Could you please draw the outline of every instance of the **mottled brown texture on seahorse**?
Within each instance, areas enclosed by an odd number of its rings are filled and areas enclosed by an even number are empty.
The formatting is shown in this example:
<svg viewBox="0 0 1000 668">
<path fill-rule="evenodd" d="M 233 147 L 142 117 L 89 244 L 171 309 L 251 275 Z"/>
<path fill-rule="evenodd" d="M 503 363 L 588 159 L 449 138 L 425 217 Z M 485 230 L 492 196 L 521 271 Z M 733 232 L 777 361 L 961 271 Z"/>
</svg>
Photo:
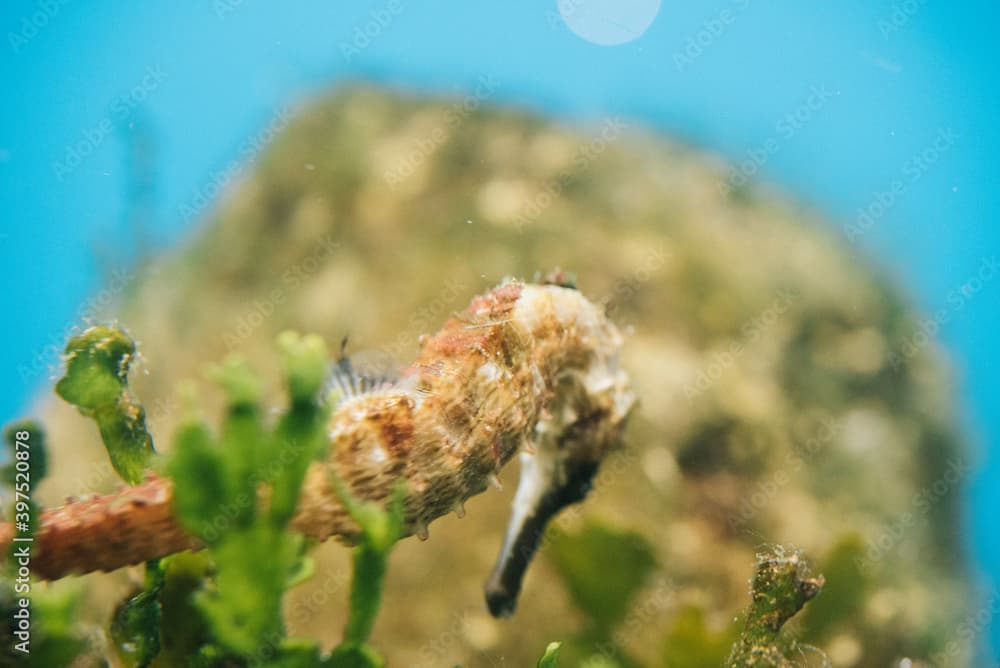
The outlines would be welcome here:
<svg viewBox="0 0 1000 668">
<path fill-rule="evenodd" d="M 328 460 L 311 464 L 291 527 L 319 541 L 335 536 L 350 544 L 359 532 L 330 485 L 331 472 L 339 476 L 358 498 L 386 503 L 397 483 L 405 483 L 406 534 L 423 533 L 428 522 L 460 507 L 465 499 L 486 489 L 492 476 L 525 444 L 534 440 L 540 422 L 547 424 L 547 439 L 568 456 L 598 460 L 616 444 L 633 399 L 624 374 L 617 370 L 617 353 L 622 338 L 601 310 L 573 289 L 508 282 L 475 299 L 463 313 L 450 319 L 437 334 L 423 340 L 419 357 L 395 386 L 342 400 L 332 414 L 329 433 L 333 443 Z M 45 579 L 99 570 L 111 570 L 200 545 L 177 525 L 171 513 L 171 481 L 151 474 L 145 483 L 132 488 L 42 511 L 31 568 Z M 12 537 L 11 525 L 0 525 L 0 547 L 6 548 Z"/>
<path fill-rule="evenodd" d="M 521 293 L 522 285 L 510 282 L 474 299 L 463 313 L 450 319 L 438 333 L 424 341 L 417 361 L 406 371 L 403 387 L 345 400 L 332 421 L 332 433 L 336 446 L 332 453 L 332 467 L 358 497 L 386 503 L 399 480 L 406 480 L 407 533 L 419 532 L 430 521 L 457 508 L 466 498 L 486 489 L 489 477 L 515 454 L 522 435 L 536 419 L 543 390 L 536 394 L 530 369 L 522 368 L 531 354 L 529 341 L 505 322 Z M 321 527 L 319 538 L 336 535 L 351 541 L 358 530 L 330 489 L 328 468 L 317 465 L 309 471 L 293 526 L 305 532 L 308 527 Z M 487 382 L 477 372 L 489 360 L 498 366 L 506 377 L 502 382 Z"/>
</svg>

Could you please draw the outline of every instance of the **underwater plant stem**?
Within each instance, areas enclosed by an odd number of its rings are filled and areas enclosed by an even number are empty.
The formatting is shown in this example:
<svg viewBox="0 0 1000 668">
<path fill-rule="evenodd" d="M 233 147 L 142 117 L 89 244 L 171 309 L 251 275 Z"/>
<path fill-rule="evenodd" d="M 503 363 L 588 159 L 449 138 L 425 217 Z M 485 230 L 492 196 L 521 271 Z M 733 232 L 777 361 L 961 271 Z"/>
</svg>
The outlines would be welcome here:
<svg viewBox="0 0 1000 668">
<path fill-rule="evenodd" d="M 354 548 L 353 556 L 353 572 L 350 596 L 350 606 L 349 617 L 345 628 L 344 643 L 365 644 L 370 636 L 381 601 L 384 578 L 387 566 L 386 555 L 366 545 Z"/>
<path fill-rule="evenodd" d="M 751 603 L 747 611 L 744 627 L 725 664 L 726 668 L 763 667 L 789 667 L 793 665 L 786 657 L 786 647 L 779 635 L 784 624 L 803 608 L 804 604 L 819 594 L 824 584 L 824 576 L 811 577 L 807 563 L 798 551 L 788 553 L 780 546 L 776 546 L 758 555 L 751 587 Z"/>
<path fill-rule="evenodd" d="M 381 601 L 383 585 L 389 554 L 402 534 L 404 486 L 398 486 L 387 509 L 382 509 L 376 504 L 356 499 L 339 478 L 333 476 L 331 483 L 350 514 L 362 529 L 361 543 L 353 550 L 353 572 L 350 596 L 350 610 L 342 646 L 364 646 L 370 636 Z"/>
</svg>

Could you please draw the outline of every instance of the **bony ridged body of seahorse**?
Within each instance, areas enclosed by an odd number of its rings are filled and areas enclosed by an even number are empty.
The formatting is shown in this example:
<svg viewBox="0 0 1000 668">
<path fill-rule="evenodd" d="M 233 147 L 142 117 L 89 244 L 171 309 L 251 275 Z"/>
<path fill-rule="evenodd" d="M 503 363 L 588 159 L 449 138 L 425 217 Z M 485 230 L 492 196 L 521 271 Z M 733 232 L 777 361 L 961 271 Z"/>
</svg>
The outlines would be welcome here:
<svg viewBox="0 0 1000 668">
<path fill-rule="evenodd" d="M 601 460 L 617 445 L 635 398 L 617 360 L 623 337 L 601 309 L 573 288 L 508 281 L 472 301 L 464 313 L 453 316 L 437 334 L 423 338 L 419 358 L 395 382 L 344 395 L 332 412 L 329 433 L 332 445 L 328 459 L 311 463 L 291 526 L 314 540 L 334 536 L 353 543 L 359 531 L 330 482 L 333 473 L 359 498 L 387 504 L 398 484 L 404 483 L 405 534 L 426 534 L 428 522 L 451 511 L 461 512 L 466 499 L 485 490 L 500 468 L 521 451 L 521 478 L 503 547 L 485 591 L 490 612 L 501 617 L 512 613 L 522 577 L 549 518 L 566 505 L 583 499 Z M 170 480 L 151 474 L 144 484 L 44 511 L 35 538 L 34 570 L 45 578 L 121 567 L 200 545 L 176 523 L 172 512 Z M 0 543 L 9 544 L 13 534 L 10 525 L 0 526 Z"/>
</svg>

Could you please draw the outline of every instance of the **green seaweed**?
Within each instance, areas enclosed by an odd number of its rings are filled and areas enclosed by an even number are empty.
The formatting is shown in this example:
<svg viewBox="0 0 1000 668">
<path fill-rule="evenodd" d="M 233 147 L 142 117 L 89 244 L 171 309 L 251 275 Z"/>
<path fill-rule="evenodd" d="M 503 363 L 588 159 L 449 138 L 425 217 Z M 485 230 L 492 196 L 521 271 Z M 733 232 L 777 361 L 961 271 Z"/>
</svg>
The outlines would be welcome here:
<svg viewBox="0 0 1000 668">
<path fill-rule="evenodd" d="M 192 662 L 203 651 L 213 647 L 211 629 L 195 601 L 195 594 L 203 587 L 211 576 L 213 566 L 207 552 L 182 552 L 160 560 L 163 576 L 163 583 L 159 590 L 159 600 L 162 609 L 160 621 L 161 642 L 158 663 L 165 666 L 185 665 Z"/>
<path fill-rule="evenodd" d="M 730 651 L 732 645 L 738 636 L 738 629 L 733 625 L 718 631 L 710 629 L 706 624 L 704 610 L 696 605 L 685 605 L 676 612 L 666 633 L 664 644 L 664 663 L 671 668 L 715 668 L 723 664 Z"/>
<path fill-rule="evenodd" d="M 751 603 L 747 611 L 742 632 L 725 663 L 726 668 L 762 667 L 789 668 L 795 664 L 785 655 L 796 643 L 780 635 L 786 622 L 799 612 L 806 603 L 818 595 L 825 582 L 823 576 L 811 577 L 806 561 L 798 551 L 788 552 L 778 545 L 759 554 L 751 586 Z"/>
<path fill-rule="evenodd" d="M 653 549 L 644 537 L 636 533 L 620 530 L 594 522 L 587 522 L 579 532 L 553 534 L 547 554 L 567 588 L 577 607 L 586 614 L 598 637 L 607 637 L 614 626 L 625 617 L 631 598 L 646 581 L 656 565 Z"/>
<path fill-rule="evenodd" d="M 638 534 L 588 520 L 579 531 L 551 533 L 546 553 L 566 587 L 575 605 L 586 617 L 587 623 L 584 629 L 567 643 L 565 653 L 568 661 L 596 667 L 627 668 L 640 665 L 620 645 L 614 631 L 625 619 L 634 596 L 648 581 L 656 565 L 653 549 L 645 538 Z"/>
<path fill-rule="evenodd" d="M 812 643 L 820 643 L 830 638 L 846 620 L 852 619 L 863 612 L 864 602 L 870 591 L 870 580 L 859 564 L 864 555 L 864 543 L 858 534 L 849 534 L 840 540 L 822 562 L 822 569 L 827 582 L 823 588 L 823 596 L 813 601 L 803 613 L 805 629 L 804 639 Z"/>
<path fill-rule="evenodd" d="M 403 522 L 403 500 L 405 488 L 398 486 L 388 510 L 384 510 L 376 504 L 355 499 L 339 479 L 333 478 L 331 482 L 352 518 L 357 522 L 361 530 L 361 541 L 352 553 L 353 573 L 350 594 L 350 608 L 343 641 L 335 648 L 331 658 L 331 666 L 381 666 L 385 663 L 374 650 L 367 645 L 381 601 L 383 583 L 390 551 L 402 534 Z"/>
<path fill-rule="evenodd" d="M 287 529 L 308 464 L 317 454 L 324 440 L 323 427 L 329 410 L 318 398 L 327 356 L 322 340 L 286 332 L 278 339 L 291 402 L 272 432 L 267 429 L 261 418 L 262 383 L 242 359 L 233 355 L 209 374 L 227 395 L 228 407 L 218 440 L 197 416 L 191 415 L 181 425 L 168 471 L 174 480 L 178 521 L 208 545 L 215 567 L 215 578 L 195 596 L 196 605 L 212 627 L 219 644 L 228 652 L 245 656 L 273 653 L 284 655 L 273 639 L 282 637 L 281 600 L 290 580 L 300 571 L 304 545 L 303 537 Z M 270 485 L 270 504 L 263 510 L 257 498 L 260 484 Z"/>
<path fill-rule="evenodd" d="M 158 560 L 147 563 L 144 587 L 141 591 L 121 603 L 114 614 L 111 626 L 111 636 L 124 662 L 129 666 L 136 668 L 147 668 L 160 651 L 160 630 L 162 614 L 162 608 L 159 597 L 164 581 L 163 571 Z"/>
<path fill-rule="evenodd" d="M 558 666 L 561 643 L 557 642 L 552 642 L 547 646 L 544 654 L 537 663 L 537 668 L 557 668 Z"/>
<path fill-rule="evenodd" d="M 55 386 L 56 393 L 83 414 L 95 420 L 115 471 L 128 483 L 134 485 L 140 483 L 154 453 L 153 440 L 146 428 L 144 407 L 132 398 L 128 390 L 128 371 L 136 353 L 136 347 L 131 338 L 120 329 L 95 325 L 70 340 L 65 349 L 65 373 Z"/>
<path fill-rule="evenodd" d="M 328 414 L 327 406 L 317 400 L 325 381 L 329 357 L 323 338 L 313 335 L 302 337 L 292 332 L 283 332 L 277 340 L 291 405 L 276 425 L 268 470 L 274 470 L 269 511 L 273 522 L 284 525 L 290 520 L 298 500 L 300 488 L 309 463 L 325 454 L 330 445 L 324 427 Z"/>
</svg>

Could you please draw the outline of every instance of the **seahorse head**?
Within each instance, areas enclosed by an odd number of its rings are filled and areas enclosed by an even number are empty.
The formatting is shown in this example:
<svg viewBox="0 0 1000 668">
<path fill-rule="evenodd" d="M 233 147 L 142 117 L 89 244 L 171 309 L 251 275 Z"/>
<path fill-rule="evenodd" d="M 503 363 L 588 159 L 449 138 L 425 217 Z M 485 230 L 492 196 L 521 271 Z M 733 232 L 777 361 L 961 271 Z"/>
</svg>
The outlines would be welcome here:
<svg viewBox="0 0 1000 668">
<path fill-rule="evenodd" d="M 525 285 L 511 313 L 512 320 L 530 334 L 536 360 L 549 370 L 550 390 L 530 439 L 535 447 L 521 452 L 521 476 L 503 545 L 485 589 L 488 608 L 494 616 L 505 617 L 513 613 L 526 568 L 544 536 L 549 520 L 566 506 L 581 501 L 589 491 L 602 459 L 620 443 L 622 431 L 635 400 L 627 374 L 619 367 L 619 352 L 624 338 L 602 309 L 573 288 L 551 285 Z"/>
</svg>

